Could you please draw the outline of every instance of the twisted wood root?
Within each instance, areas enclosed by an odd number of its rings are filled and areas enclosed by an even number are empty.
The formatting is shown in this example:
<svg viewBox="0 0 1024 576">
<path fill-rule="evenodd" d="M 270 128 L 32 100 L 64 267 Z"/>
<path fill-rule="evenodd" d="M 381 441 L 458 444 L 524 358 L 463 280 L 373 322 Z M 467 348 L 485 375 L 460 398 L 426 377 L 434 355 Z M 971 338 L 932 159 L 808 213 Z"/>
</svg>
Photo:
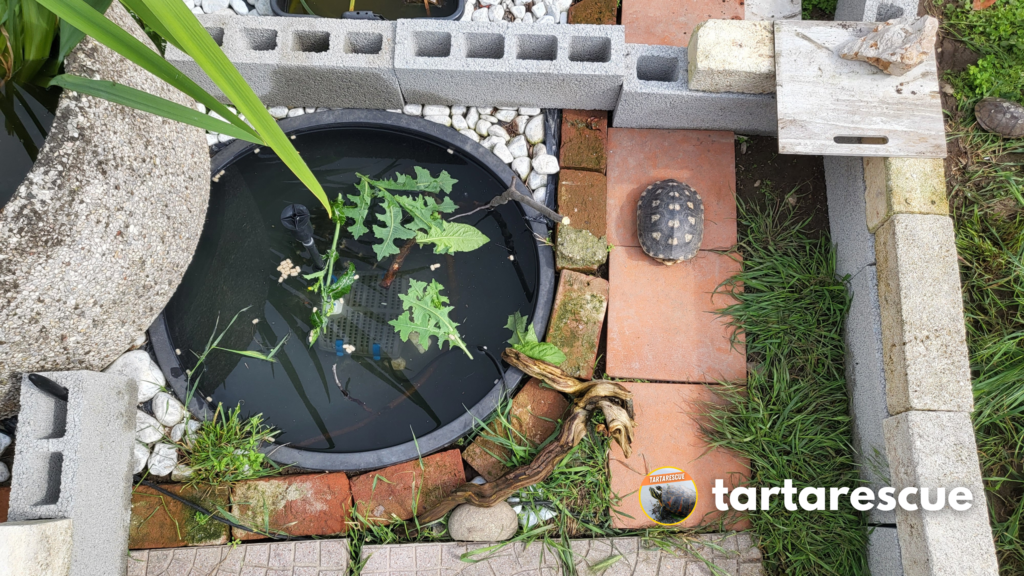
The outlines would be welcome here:
<svg viewBox="0 0 1024 576">
<path fill-rule="evenodd" d="M 579 396 L 574 402 L 574 409 L 566 419 L 558 436 L 540 451 L 530 463 L 515 469 L 493 482 L 481 485 L 466 482 L 445 499 L 417 517 L 418 524 L 424 525 L 440 519 L 457 506 L 464 503 L 488 507 L 506 499 L 519 490 L 547 479 L 558 464 L 587 434 L 587 423 L 594 410 L 600 409 L 604 415 L 609 436 L 621 446 L 625 455 L 629 457 L 633 435 L 633 415 L 632 394 L 618 383 L 604 380 L 581 381 L 571 377 L 554 365 L 530 358 L 509 347 L 503 354 L 503 360 L 529 375 L 540 379 L 556 390 Z"/>
</svg>

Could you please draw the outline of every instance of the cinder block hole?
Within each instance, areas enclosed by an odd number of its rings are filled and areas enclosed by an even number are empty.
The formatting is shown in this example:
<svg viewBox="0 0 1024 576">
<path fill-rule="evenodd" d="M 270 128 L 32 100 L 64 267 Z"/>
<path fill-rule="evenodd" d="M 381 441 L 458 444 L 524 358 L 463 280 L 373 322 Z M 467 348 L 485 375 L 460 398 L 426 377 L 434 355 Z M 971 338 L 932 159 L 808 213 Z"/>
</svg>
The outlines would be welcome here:
<svg viewBox="0 0 1024 576">
<path fill-rule="evenodd" d="M 504 36 L 500 34 L 474 33 L 470 33 L 465 35 L 467 43 L 466 58 L 487 59 L 500 59 L 504 57 Z"/>
<path fill-rule="evenodd" d="M 609 62 L 611 55 L 611 39 L 604 37 L 596 37 L 576 36 L 572 38 L 570 45 L 569 60 L 575 62 Z"/>
<path fill-rule="evenodd" d="M 416 57 L 446 57 L 450 56 L 451 50 L 451 34 L 446 32 L 421 31 L 413 33 L 414 53 Z"/>
<path fill-rule="evenodd" d="M 556 59 L 557 55 L 558 41 L 556 36 L 542 35 L 523 35 L 518 37 L 518 45 L 516 58 L 520 60 L 539 60 L 552 61 Z"/>
<path fill-rule="evenodd" d="M 344 53 L 354 54 L 373 55 L 378 54 L 382 51 L 383 43 L 383 34 L 374 32 L 351 32 L 346 35 L 346 39 L 344 49 Z"/>
<path fill-rule="evenodd" d="M 44 398 L 39 398 L 40 402 L 48 403 L 46 409 L 38 412 L 44 412 L 47 416 L 40 419 L 36 424 L 40 433 L 39 439 L 58 439 L 64 437 L 66 433 L 67 419 L 67 403 L 47 396 Z"/>
<path fill-rule="evenodd" d="M 220 27 L 207 27 L 206 30 L 211 36 L 214 40 L 218 46 L 223 46 L 224 28 Z"/>
<path fill-rule="evenodd" d="M 888 143 L 889 139 L 885 136 L 834 136 L 834 142 L 838 144 L 876 145 L 884 145 Z"/>
<path fill-rule="evenodd" d="M 20 463 L 17 466 L 23 466 L 23 470 L 29 470 L 37 476 L 33 481 L 24 483 L 27 502 L 32 502 L 34 506 L 53 505 L 59 501 L 61 490 L 61 479 L 63 463 L 63 454 L 56 452 L 49 452 L 45 453 L 36 453 L 27 458 L 28 462 Z"/>
<path fill-rule="evenodd" d="M 256 51 L 270 51 L 277 48 L 277 31 L 273 29 L 248 28 L 244 30 L 244 35 L 249 49 Z"/>
<path fill-rule="evenodd" d="M 327 52 L 330 47 L 330 33 L 326 31 L 308 30 L 295 31 L 293 47 L 297 52 L 316 53 L 320 53 Z"/>
<path fill-rule="evenodd" d="M 678 80 L 678 58 L 674 57 L 667 57 L 652 55 L 643 55 L 638 58 L 637 63 L 637 78 L 644 81 L 665 82 L 674 82 Z"/>
</svg>

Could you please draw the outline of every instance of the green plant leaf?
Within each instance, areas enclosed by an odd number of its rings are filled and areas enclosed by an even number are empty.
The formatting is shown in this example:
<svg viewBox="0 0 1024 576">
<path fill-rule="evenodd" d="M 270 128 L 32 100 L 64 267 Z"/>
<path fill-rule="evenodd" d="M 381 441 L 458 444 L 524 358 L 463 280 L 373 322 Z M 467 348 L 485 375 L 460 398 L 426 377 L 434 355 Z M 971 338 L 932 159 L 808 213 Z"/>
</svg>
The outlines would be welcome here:
<svg viewBox="0 0 1024 576">
<path fill-rule="evenodd" d="M 404 341 L 408 341 L 411 333 L 416 332 L 420 343 L 425 349 L 429 349 L 431 337 L 437 337 L 439 348 L 443 348 L 443 343 L 447 342 L 451 348 L 457 347 L 463 350 L 470 359 L 473 359 L 457 330 L 458 323 L 451 320 L 448 315 L 455 307 L 445 305 L 450 301 L 439 293 L 445 288 L 434 279 L 429 284 L 410 278 L 410 287 L 407 293 L 399 295 L 406 311 L 395 320 L 389 322 Z"/>
<path fill-rule="evenodd" d="M 345 296 L 351 291 L 352 287 L 356 281 L 357 277 L 356 271 L 353 263 L 349 262 L 348 270 L 325 289 L 325 300 L 330 301 L 336 300 Z"/>
<path fill-rule="evenodd" d="M 443 225 L 436 211 L 437 204 L 429 199 L 424 195 L 413 197 L 395 195 L 391 197 L 413 218 L 413 228 L 424 231 L 440 231 Z"/>
<path fill-rule="evenodd" d="M 446 171 L 442 171 L 437 178 L 430 175 L 429 171 L 419 166 L 414 166 L 415 177 L 404 174 L 397 174 L 394 180 L 385 179 L 381 180 L 369 180 L 372 184 L 385 190 L 394 191 L 419 191 L 436 193 L 441 192 L 447 194 L 458 181 L 452 178 Z"/>
<path fill-rule="evenodd" d="M 421 244 L 434 244 L 434 254 L 449 254 L 457 252 L 467 252 L 475 250 L 489 242 L 489 238 L 472 225 L 467 224 L 447 222 L 442 220 L 443 228 L 433 228 L 426 233 L 420 232 L 416 234 L 417 242 Z"/>
<path fill-rule="evenodd" d="M 63 63 L 68 54 L 78 45 L 86 34 L 62 19 L 59 26 L 59 46 L 57 60 L 58 64 Z M 97 12 L 105 13 L 111 4 L 111 0 L 83 0 L 88 4 L 94 8 Z"/>
<path fill-rule="evenodd" d="M 352 220 L 354 222 L 348 227 L 348 231 L 356 241 L 369 230 L 365 225 L 365 220 L 369 213 L 374 197 L 373 189 L 366 177 L 359 175 L 361 181 L 356 185 L 359 195 L 348 195 L 348 199 L 355 203 L 353 206 L 344 206 L 344 217 Z"/>
<path fill-rule="evenodd" d="M 524 342 L 512 347 L 525 355 L 535 359 L 550 363 L 557 366 L 564 362 L 566 358 L 565 354 L 555 345 L 545 342 Z"/>
<path fill-rule="evenodd" d="M 53 78 L 48 84 L 106 100 L 204 129 L 224 134 L 247 141 L 259 144 L 262 140 L 246 131 L 242 130 L 235 126 L 193 109 L 127 86 L 104 80 L 96 80 L 68 74 L 63 74 Z"/>
<path fill-rule="evenodd" d="M 373 246 L 377 259 L 382 260 L 388 256 L 399 253 L 401 249 L 394 243 L 400 239 L 407 239 L 412 238 L 416 235 L 415 231 L 405 227 L 401 222 L 403 214 L 394 196 L 383 191 L 384 199 L 383 207 L 385 212 L 376 214 L 378 219 L 382 222 L 384 226 L 372 226 L 374 236 L 382 242 Z"/>
<path fill-rule="evenodd" d="M 522 316 L 517 310 L 514 314 L 509 316 L 505 327 L 513 332 L 512 336 L 507 342 L 514 347 L 520 344 L 538 342 L 533 323 L 527 324 L 527 317 Z"/>
<path fill-rule="evenodd" d="M 21 58 L 20 66 L 16 71 L 14 78 L 19 81 L 25 83 L 29 82 L 43 66 L 49 58 L 56 33 L 58 24 L 58 20 L 55 14 L 48 10 L 36 0 L 19 0 L 21 20 L 20 34 L 12 37 L 16 40 L 14 46 L 15 50 L 20 48 Z"/>
</svg>

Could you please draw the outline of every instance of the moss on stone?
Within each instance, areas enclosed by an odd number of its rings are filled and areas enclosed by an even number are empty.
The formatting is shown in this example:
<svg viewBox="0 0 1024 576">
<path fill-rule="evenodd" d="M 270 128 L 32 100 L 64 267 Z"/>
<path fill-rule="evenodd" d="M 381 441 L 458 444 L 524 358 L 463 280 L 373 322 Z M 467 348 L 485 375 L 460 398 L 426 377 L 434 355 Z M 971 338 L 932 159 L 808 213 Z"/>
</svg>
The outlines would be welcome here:
<svg viewBox="0 0 1024 576">
<path fill-rule="evenodd" d="M 607 303 L 604 297 L 591 291 L 576 278 L 569 278 L 570 285 L 566 291 L 552 318 L 549 341 L 557 346 L 566 353 L 567 359 L 560 366 L 565 372 L 574 377 L 583 377 L 598 347 L 601 328 Z"/>
<path fill-rule="evenodd" d="M 576 229 L 569 226 L 560 226 L 558 230 L 556 249 L 556 262 L 558 269 L 567 269 L 588 272 L 594 271 L 607 260 L 608 250 L 608 245 L 605 237 L 598 238 L 588 231 Z"/>
<path fill-rule="evenodd" d="M 229 526 L 211 519 L 201 520 L 196 511 L 185 507 L 182 530 L 185 541 L 191 545 L 218 544 L 224 542 L 228 535 Z M 187 488 L 181 491 L 181 496 L 215 514 L 219 514 L 218 506 L 226 506 L 226 490 L 218 490 L 208 487 L 193 489 Z"/>
</svg>

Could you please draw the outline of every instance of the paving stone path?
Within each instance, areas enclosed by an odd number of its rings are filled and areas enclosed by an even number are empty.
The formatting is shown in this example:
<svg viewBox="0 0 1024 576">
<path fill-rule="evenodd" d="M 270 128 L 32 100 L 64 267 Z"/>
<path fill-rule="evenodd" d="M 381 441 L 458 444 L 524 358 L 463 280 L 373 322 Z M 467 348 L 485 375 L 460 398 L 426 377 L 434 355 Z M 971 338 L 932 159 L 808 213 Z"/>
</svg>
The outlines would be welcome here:
<svg viewBox="0 0 1024 576">
<path fill-rule="evenodd" d="M 348 541 L 342 539 L 265 544 L 132 551 L 127 576 L 340 576 L 348 574 Z M 601 574 L 605 576 L 711 576 L 712 571 L 698 555 L 712 563 L 730 576 L 761 576 L 761 554 L 747 533 L 731 535 L 714 534 L 701 536 L 702 543 L 693 545 L 691 553 L 665 551 L 643 547 L 638 537 L 570 541 L 579 575 Z M 465 562 L 460 558 L 467 552 L 484 548 L 489 544 L 439 543 L 375 546 L 366 546 L 363 550 L 364 565 L 360 574 L 365 576 L 556 576 L 562 572 L 556 552 L 537 542 L 527 546 L 517 542 L 494 551 L 477 553 L 474 557 L 478 562 Z M 595 572 L 591 568 L 616 556 L 622 556 L 616 562 Z"/>
</svg>

